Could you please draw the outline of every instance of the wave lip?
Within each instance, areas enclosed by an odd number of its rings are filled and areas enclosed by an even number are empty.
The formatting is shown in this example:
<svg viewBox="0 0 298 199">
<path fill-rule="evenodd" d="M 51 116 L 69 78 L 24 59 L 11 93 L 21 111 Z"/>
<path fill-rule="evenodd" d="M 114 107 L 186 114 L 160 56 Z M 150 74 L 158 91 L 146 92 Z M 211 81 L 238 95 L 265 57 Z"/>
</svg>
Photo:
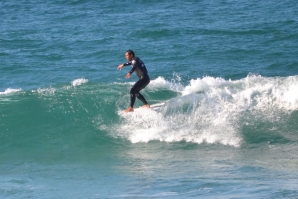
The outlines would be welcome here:
<svg viewBox="0 0 298 199">
<path fill-rule="evenodd" d="M 0 95 L 6 95 L 18 92 L 22 91 L 22 89 L 18 89 L 8 88 L 3 92 L 0 92 Z"/>
<path fill-rule="evenodd" d="M 88 79 L 82 78 L 78 78 L 80 79 L 76 79 L 71 82 L 71 85 L 75 87 L 83 84 L 88 83 Z"/>
<path fill-rule="evenodd" d="M 179 76 L 175 77 L 179 80 L 174 80 L 174 79 L 170 82 L 168 81 L 163 77 L 160 76 L 155 79 L 150 81 L 149 88 L 154 89 L 164 88 L 167 89 L 177 92 L 181 92 L 184 88 L 183 85 L 180 84 L 181 78 Z"/>
</svg>

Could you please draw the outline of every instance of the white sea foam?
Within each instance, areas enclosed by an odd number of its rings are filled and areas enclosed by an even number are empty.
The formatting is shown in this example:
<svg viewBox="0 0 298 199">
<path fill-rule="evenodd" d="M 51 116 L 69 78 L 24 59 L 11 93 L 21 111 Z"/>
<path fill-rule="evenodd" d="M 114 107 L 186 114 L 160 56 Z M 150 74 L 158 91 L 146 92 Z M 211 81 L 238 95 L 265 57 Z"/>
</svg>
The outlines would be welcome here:
<svg viewBox="0 0 298 199">
<path fill-rule="evenodd" d="M 180 84 L 179 80 L 178 78 L 178 82 L 173 79 L 173 80 L 169 82 L 170 81 L 165 80 L 165 78 L 163 77 L 159 77 L 155 79 L 150 81 L 150 83 L 148 87 L 150 89 L 158 89 L 163 88 L 171 90 L 176 92 L 180 92 L 182 91 L 184 87 Z"/>
<path fill-rule="evenodd" d="M 22 89 L 18 89 L 8 88 L 3 92 L 0 92 L 0 95 L 6 95 L 18 92 L 22 91 Z"/>
<path fill-rule="evenodd" d="M 82 78 L 78 78 L 80 79 L 76 79 L 71 82 L 72 86 L 75 86 L 73 87 L 78 86 L 84 84 L 88 82 L 88 79 Z"/>
<path fill-rule="evenodd" d="M 164 78 L 160 77 L 153 81 L 153 86 L 166 88 L 181 93 L 181 96 L 171 99 L 157 112 L 150 110 L 137 109 L 135 112 L 126 114 L 118 112 L 122 119 L 122 123 L 117 125 L 116 130 L 116 136 L 124 137 L 134 143 L 139 142 L 148 142 L 154 140 L 169 142 L 175 142 L 184 141 L 198 143 L 218 143 L 232 146 L 239 147 L 243 141 L 241 133 L 241 128 L 247 121 L 247 114 L 252 116 L 253 120 L 269 120 L 272 122 L 279 120 L 281 113 L 285 114 L 298 109 L 298 76 L 284 77 L 275 77 L 249 76 L 243 79 L 232 81 L 221 78 L 205 77 L 191 80 L 189 84 L 182 88 L 177 89 L 181 84 L 175 87 L 174 83 L 166 81 Z"/>
<path fill-rule="evenodd" d="M 43 95 L 53 95 L 56 91 L 56 89 L 51 87 L 49 88 L 40 88 L 36 90 L 37 93 Z M 34 92 L 36 91 L 31 91 Z"/>
</svg>

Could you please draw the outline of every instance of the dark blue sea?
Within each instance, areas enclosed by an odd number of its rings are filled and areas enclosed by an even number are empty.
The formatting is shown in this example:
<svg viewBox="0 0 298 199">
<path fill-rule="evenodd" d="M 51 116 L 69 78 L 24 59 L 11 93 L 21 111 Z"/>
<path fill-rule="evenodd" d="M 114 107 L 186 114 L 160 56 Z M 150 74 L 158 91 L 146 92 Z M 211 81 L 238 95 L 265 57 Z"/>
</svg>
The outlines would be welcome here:
<svg viewBox="0 0 298 199">
<path fill-rule="evenodd" d="M 215 199 L 262 198 L 267 199 L 298 198 L 298 0 L 247 1 L 241 0 L 156 1 L 132 0 L 117 1 L 99 0 L 0 0 L 0 198 L 72 199 L 133 198 L 164 199 L 198 198 Z M 129 92 L 137 77 L 134 73 L 130 79 L 123 78 L 131 66 L 117 70 L 118 65 L 126 62 L 125 51 L 131 48 L 145 63 L 151 79 L 150 84 L 141 92 L 150 104 L 166 102 L 159 110 L 137 109 L 131 113 L 122 112 L 129 106 Z M 135 107 L 142 106 L 141 102 L 137 100 Z"/>
</svg>

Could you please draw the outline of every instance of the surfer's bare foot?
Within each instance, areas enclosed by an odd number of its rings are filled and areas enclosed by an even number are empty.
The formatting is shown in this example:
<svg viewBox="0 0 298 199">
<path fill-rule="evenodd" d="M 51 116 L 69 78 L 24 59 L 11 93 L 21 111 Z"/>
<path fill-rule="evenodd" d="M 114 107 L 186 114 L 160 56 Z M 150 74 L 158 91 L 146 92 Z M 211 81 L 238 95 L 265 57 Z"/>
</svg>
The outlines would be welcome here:
<svg viewBox="0 0 298 199">
<path fill-rule="evenodd" d="M 130 107 L 126 109 L 125 112 L 133 112 L 135 110 L 131 107 Z"/>
<path fill-rule="evenodd" d="M 146 104 L 141 107 L 142 108 L 150 108 L 150 105 L 148 104 Z"/>
</svg>

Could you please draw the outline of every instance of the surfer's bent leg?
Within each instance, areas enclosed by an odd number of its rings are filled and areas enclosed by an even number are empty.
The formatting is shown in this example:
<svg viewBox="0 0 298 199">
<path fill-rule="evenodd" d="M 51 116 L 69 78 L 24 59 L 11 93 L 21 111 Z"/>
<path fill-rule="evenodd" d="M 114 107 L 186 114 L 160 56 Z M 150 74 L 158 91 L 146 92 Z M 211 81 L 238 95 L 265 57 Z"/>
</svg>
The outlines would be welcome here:
<svg viewBox="0 0 298 199">
<path fill-rule="evenodd" d="M 143 101 L 141 102 L 145 105 L 148 104 L 146 100 L 143 95 L 142 95 L 138 92 L 137 91 L 136 96 L 140 101 Z"/>
<path fill-rule="evenodd" d="M 135 90 L 132 88 L 130 92 L 130 107 L 133 108 L 135 101 L 136 97 Z"/>
<path fill-rule="evenodd" d="M 140 94 L 139 91 L 146 87 L 149 84 L 150 80 L 148 76 L 143 78 L 142 78 L 137 81 L 131 89 L 130 92 L 130 107 L 134 108 L 133 107 L 135 102 L 136 97 L 140 100 L 141 100 L 144 105 L 148 104 L 146 100 L 143 95 Z"/>
</svg>

